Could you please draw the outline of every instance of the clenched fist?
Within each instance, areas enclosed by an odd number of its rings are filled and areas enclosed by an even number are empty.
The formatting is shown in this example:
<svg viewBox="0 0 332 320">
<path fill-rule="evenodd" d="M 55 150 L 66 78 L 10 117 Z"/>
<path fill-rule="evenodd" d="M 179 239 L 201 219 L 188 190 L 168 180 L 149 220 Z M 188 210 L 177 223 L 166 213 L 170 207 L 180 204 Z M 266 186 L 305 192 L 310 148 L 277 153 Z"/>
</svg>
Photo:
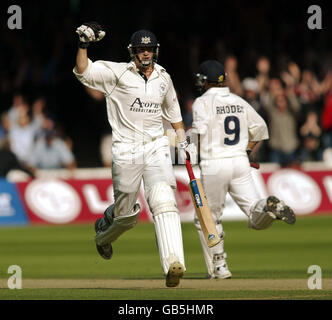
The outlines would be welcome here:
<svg viewBox="0 0 332 320">
<path fill-rule="evenodd" d="M 76 32 L 79 36 L 79 47 L 82 48 L 86 48 L 89 46 L 90 42 L 94 42 L 99 41 L 105 36 L 106 32 L 102 30 L 102 27 L 96 22 L 87 22 L 89 23 L 85 23 L 76 29 Z"/>
</svg>

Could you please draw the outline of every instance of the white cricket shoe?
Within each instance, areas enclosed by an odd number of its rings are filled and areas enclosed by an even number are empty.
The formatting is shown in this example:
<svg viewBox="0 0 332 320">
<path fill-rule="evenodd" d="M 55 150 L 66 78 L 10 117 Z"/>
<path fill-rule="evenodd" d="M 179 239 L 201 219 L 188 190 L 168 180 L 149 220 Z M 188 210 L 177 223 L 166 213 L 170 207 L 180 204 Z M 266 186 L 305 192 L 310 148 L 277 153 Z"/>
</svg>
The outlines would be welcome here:
<svg viewBox="0 0 332 320">
<path fill-rule="evenodd" d="M 175 287 L 179 285 L 180 280 L 183 276 L 184 272 L 184 266 L 179 262 L 173 262 L 170 266 L 166 278 L 166 286 L 169 287 Z"/>
<path fill-rule="evenodd" d="M 224 254 L 215 254 L 213 258 L 214 267 L 214 271 L 212 275 L 211 273 L 211 278 L 214 279 L 228 279 L 232 277 L 232 274 L 228 268 L 226 261 L 226 253 L 222 253 Z"/>
</svg>

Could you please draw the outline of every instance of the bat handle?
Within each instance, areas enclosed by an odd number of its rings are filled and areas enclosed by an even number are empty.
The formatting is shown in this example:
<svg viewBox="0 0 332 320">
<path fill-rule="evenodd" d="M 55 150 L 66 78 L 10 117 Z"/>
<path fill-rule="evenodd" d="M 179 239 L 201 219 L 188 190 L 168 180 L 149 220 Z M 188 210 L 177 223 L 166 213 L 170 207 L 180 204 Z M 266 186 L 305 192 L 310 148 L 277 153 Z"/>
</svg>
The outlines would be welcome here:
<svg viewBox="0 0 332 320">
<path fill-rule="evenodd" d="M 258 170 L 260 168 L 260 164 L 252 161 L 250 161 L 250 166 Z"/>
<path fill-rule="evenodd" d="M 190 163 L 190 155 L 188 151 L 184 151 L 186 152 L 186 156 L 187 158 L 186 161 L 187 159 Z"/>
<path fill-rule="evenodd" d="M 187 170 L 190 180 L 196 179 L 195 178 L 192 167 L 190 161 L 190 155 L 186 150 L 186 155 L 187 157 L 186 162 L 186 166 Z"/>
</svg>

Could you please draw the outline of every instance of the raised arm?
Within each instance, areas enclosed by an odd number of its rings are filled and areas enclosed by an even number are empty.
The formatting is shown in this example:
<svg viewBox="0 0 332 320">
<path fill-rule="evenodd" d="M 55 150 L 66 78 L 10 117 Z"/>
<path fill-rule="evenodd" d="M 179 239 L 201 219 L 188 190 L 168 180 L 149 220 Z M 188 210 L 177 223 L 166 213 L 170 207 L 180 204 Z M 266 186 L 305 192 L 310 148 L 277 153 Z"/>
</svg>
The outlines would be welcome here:
<svg viewBox="0 0 332 320">
<path fill-rule="evenodd" d="M 76 70 L 80 75 L 85 71 L 88 65 L 88 60 L 87 49 L 91 42 L 100 41 L 105 35 L 105 31 L 103 31 L 101 27 L 98 23 L 94 22 L 89 22 L 84 24 L 77 28 L 76 32 L 79 36 L 79 40 L 78 44 L 79 48 L 77 53 L 76 62 Z"/>
<path fill-rule="evenodd" d="M 83 73 L 86 69 L 88 65 L 88 60 L 87 49 L 79 48 L 77 53 L 76 62 L 76 70 L 79 74 L 83 74 Z"/>
</svg>

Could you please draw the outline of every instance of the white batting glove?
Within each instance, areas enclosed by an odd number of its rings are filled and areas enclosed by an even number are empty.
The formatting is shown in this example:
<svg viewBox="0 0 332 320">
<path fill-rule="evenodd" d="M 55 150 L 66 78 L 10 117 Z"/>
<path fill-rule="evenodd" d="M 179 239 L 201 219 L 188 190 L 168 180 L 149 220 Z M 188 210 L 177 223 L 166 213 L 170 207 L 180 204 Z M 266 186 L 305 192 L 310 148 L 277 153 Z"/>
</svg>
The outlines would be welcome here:
<svg viewBox="0 0 332 320">
<path fill-rule="evenodd" d="M 178 163 L 180 164 L 184 164 L 187 158 L 186 152 L 188 152 L 190 156 L 190 162 L 193 166 L 194 165 L 198 163 L 197 155 L 197 148 L 195 144 L 194 143 L 190 143 L 190 145 L 187 140 L 182 141 L 178 142 Z"/>
<path fill-rule="evenodd" d="M 102 30 L 102 28 L 98 23 L 94 22 L 88 22 L 90 23 L 85 23 L 76 29 L 76 32 L 79 36 L 79 47 L 82 48 L 87 48 L 91 42 L 95 42 L 99 41 L 105 36 L 106 32 Z"/>
</svg>

